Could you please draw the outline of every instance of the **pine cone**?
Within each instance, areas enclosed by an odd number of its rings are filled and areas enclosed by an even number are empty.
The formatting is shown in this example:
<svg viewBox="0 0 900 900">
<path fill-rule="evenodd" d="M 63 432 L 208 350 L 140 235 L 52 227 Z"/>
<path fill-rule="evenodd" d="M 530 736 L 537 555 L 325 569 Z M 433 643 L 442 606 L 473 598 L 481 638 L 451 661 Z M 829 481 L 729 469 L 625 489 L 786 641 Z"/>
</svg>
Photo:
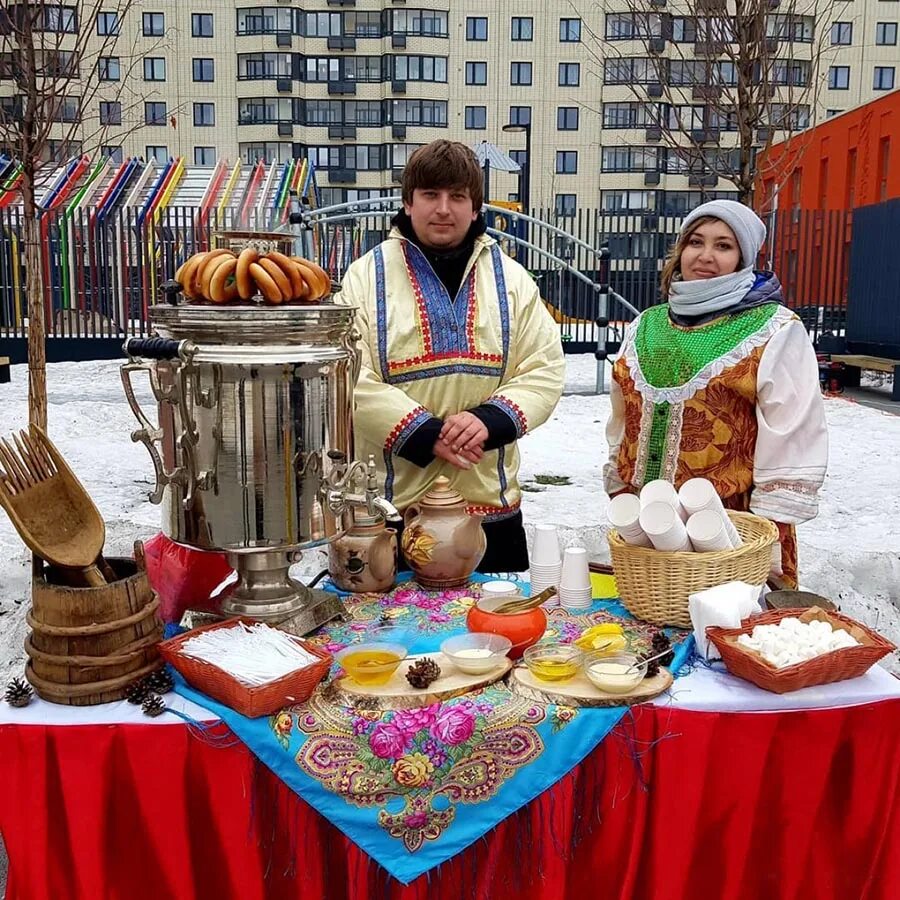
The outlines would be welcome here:
<svg viewBox="0 0 900 900">
<path fill-rule="evenodd" d="M 660 665 L 660 660 L 653 660 L 647 664 L 644 678 L 650 678 L 654 677 L 659 673 Z M 654 655 L 652 652 L 642 655 L 642 659 L 647 659 Z"/>
<path fill-rule="evenodd" d="M 125 699 L 130 703 L 136 705 L 142 704 L 150 692 L 147 688 L 144 680 L 139 680 L 129 685 L 125 690 Z"/>
<path fill-rule="evenodd" d="M 144 700 L 142 706 L 143 713 L 148 716 L 153 717 L 160 716 L 165 710 L 165 702 L 161 696 L 151 693 Z"/>
<path fill-rule="evenodd" d="M 406 673 L 406 677 L 411 686 L 415 688 L 426 688 L 440 676 L 441 670 L 437 663 L 433 660 L 429 658 L 423 658 L 414 663 Z"/>
<path fill-rule="evenodd" d="M 174 681 L 170 673 L 167 668 L 163 667 L 145 677 L 143 681 L 147 693 L 156 693 L 161 695 L 169 692 L 174 689 Z"/>
<path fill-rule="evenodd" d="M 8 685 L 5 691 L 4 698 L 9 705 L 16 708 L 21 708 L 27 706 L 33 698 L 33 691 L 30 685 L 22 678 L 14 678 Z"/>
<path fill-rule="evenodd" d="M 671 664 L 674 658 L 674 651 L 671 650 L 671 643 L 667 635 L 663 631 L 658 631 L 653 635 L 651 656 L 661 653 L 666 650 L 670 650 L 667 654 L 661 657 L 658 661 L 661 666 L 667 666 Z"/>
</svg>

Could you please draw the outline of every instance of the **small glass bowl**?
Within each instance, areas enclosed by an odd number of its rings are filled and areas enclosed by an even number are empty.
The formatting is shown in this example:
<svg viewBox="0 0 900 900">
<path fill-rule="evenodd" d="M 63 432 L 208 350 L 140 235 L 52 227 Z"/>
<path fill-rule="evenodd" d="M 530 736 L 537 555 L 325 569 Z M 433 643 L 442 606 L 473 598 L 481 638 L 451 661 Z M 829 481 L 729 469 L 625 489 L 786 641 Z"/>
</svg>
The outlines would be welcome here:
<svg viewBox="0 0 900 900">
<path fill-rule="evenodd" d="M 512 647 L 512 642 L 506 637 L 488 633 L 467 633 L 446 639 L 440 646 L 441 651 L 461 672 L 477 675 L 486 673 L 496 668 Z"/>
<path fill-rule="evenodd" d="M 635 654 L 622 652 L 609 655 L 602 651 L 588 654 L 584 660 L 584 672 L 589 681 L 599 690 L 605 693 L 626 695 L 638 687 L 645 677 L 647 669 L 647 663 L 639 663 L 639 658 Z M 635 670 L 626 674 L 620 667 L 628 667 L 635 666 Z"/>
<path fill-rule="evenodd" d="M 360 634 L 358 641 L 347 646 L 335 655 L 335 659 L 349 676 L 360 685 L 375 686 L 387 683 L 408 654 L 408 642 L 405 629 L 389 626 L 370 629 Z M 383 657 L 383 663 L 378 661 L 379 657 Z"/>
<path fill-rule="evenodd" d="M 559 683 L 569 681 L 578 673 L 582 666 L 583 652 L 572 644 L 551 643 L 536 645 L 528 648 L 525 652 L 523 658 L 528 669 L 537 679 L 551 683 Z"/>
</svg>

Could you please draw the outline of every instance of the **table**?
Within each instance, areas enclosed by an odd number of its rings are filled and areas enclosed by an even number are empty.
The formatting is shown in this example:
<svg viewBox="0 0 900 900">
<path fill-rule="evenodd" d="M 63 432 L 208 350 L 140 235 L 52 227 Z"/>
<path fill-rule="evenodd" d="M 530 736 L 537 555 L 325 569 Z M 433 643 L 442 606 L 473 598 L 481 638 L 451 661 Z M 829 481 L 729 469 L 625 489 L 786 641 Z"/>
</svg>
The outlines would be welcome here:
<svg viewBox="0 0 900 900">
<path fill-rule="evenodd" d="M 571 897 L 738 900 L 887 900 L 900 894 L 900 683 L 877 666 L 861 679 L 820 688 L 788 702 L 808 707 L 789 710 L 782 700 L 719 672 L 698 668 L 677 682 L 672 696 L 637 708 L 582 764 L 552 788 L 433 874 L 405 886 L 391 880 L 345 837 L 273 777 L 241 744 L 213 745 L 216 728 L 202 740 L 174 714 L 150 721 L 126 703 L 76 710 L 37 702 L 23 711 L 0 705 L 0 826 L 10 857 L 8 900 L 309 900 L 383 900 L 491 900 L 519 892 L 543 900 Z M 202 719 L 205 712 L 170 694 L 171 706 Z"/>
</svg>

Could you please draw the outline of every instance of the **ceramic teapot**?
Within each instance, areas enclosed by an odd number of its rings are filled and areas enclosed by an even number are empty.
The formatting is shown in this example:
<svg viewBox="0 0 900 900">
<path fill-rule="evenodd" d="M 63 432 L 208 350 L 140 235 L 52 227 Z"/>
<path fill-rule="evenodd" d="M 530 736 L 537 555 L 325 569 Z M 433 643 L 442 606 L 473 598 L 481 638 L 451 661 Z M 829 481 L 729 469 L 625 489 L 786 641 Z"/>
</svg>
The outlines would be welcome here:
<svg viewBox="0 0 900 900">
<path fill-rule="evenodd" d="M 379 515 L 369 516 L 364 510 L 354 509 L 352 526 L 344 535 L 329 546 L 329 573 L 334 584 L 340 589 L 357 593 L 388 591 L 395 585 L 397 571 L 397 534 L 395 529 L 386 527 L 385 519 Z"/>
<path fill-rule="evenodd" d="M 465 585 L 486 551 L 486 536 L 481 526 L 483 517 L 467 512 L 465 499 L 451 486 L 447 477 L 439 476 L 429 491 L 416 503 L 409 506 L 404 512 L 404 529 L 401 540 L 403 553 L 419 584 L 427 589 L 443 589 Z"/>
</svg>

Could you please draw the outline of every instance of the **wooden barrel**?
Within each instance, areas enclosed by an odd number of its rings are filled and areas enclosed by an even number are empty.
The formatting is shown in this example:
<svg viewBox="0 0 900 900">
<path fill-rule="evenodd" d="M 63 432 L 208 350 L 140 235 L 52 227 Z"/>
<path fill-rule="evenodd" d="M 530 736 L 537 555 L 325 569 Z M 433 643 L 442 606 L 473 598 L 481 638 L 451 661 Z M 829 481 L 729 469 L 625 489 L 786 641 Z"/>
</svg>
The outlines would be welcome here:
<svg viewBox="0 0 900 900">
<path fill-rule="evenodd" d="M 32 584 L 32 605 L 26 617 L 31 630 L 24 646 L 29 659 L 25 674 L 41 698 L 52 702 L 73 705 L 92 705 L 122 699 L 127 686 L 162 665 L 156 648 L 162 637 L 162 625 L 158 617 L 159 601 L 150 587 L 146 572 L 130 558 L 110 558 L 109 562 L 118 577 L 116 581 L 97 587 L 72 587 L 65 584 L 65 574 L 50 567 L 35 575 Z"/>
</svg>

